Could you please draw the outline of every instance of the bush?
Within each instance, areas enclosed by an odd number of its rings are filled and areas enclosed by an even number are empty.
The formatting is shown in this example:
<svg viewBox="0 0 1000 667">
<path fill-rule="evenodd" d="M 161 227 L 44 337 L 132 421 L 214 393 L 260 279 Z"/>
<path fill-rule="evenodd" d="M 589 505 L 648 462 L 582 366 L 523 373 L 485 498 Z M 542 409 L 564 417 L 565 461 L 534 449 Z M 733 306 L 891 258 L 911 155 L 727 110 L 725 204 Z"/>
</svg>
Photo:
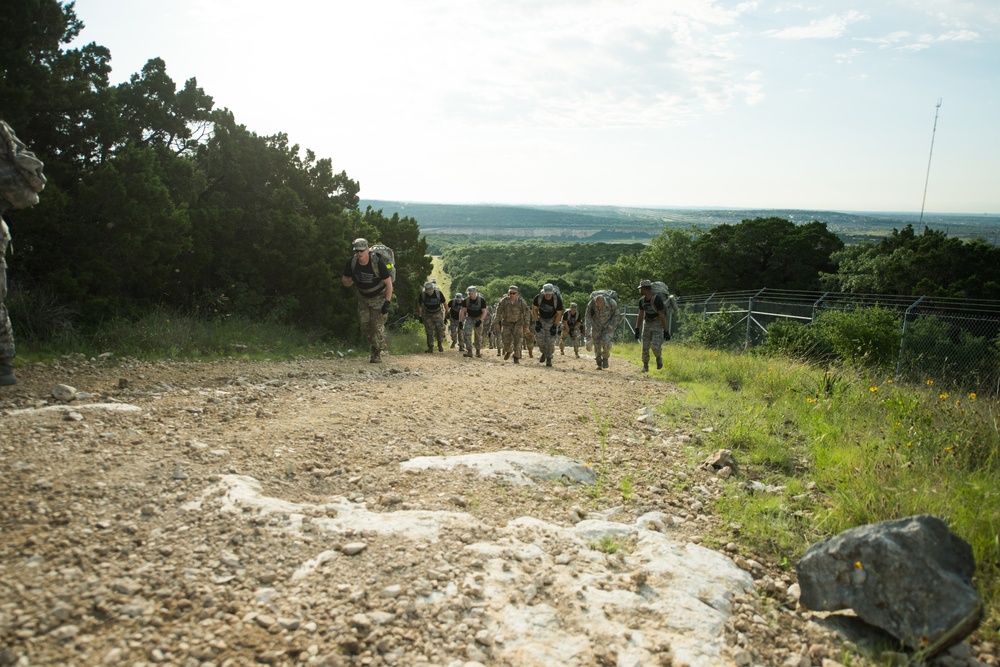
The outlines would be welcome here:
<svg viewBox="0 0 1000 667">
<path fill-rule="evenodd" d="M 734 307 L 723 307 L 719 313 L 707 317 L 703 317 L 690 313 L 685 313 L 678 325 L 678 331 L 683 339 L 692 341 L 703 346 L 715 349 L 733 350 L 743 347 L 745 342 L 745 329 L 741 327 L 742 319 Z"/>
<path fill-rule="evenodd" d="M 899 320 L 893 311 L 881 308 L 870 308 L 851 311 L 827 311 L 820 314 L 812 323 L 806 324 L 784 321 L 779 321 L 772 324 L 761 350 L 770 354 L 782 354 L 815 362 L 826 363 L 841 361 L 855 366 L 871 368 L 893 368 L 898 355 L 901 337 Z"/>
</svg>

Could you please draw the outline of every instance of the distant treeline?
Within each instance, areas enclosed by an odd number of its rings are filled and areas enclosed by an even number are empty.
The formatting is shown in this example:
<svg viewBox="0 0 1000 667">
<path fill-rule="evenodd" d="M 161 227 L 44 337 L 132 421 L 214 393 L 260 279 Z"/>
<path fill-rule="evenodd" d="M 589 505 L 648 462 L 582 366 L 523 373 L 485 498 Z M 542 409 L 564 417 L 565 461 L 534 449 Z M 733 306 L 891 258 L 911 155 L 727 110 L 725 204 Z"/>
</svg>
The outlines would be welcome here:
<svg viewBox="0 0 1000 667">
<path fill-rule="evenodd" d="M 456 286 L 475 284 L 494 300 L 511 284 L 518 284 L 526 294 L 535 294 L 544 282 L 554 282 L 571 300 L 584 300 L 593 289 L 616 289 L 629 304 L 637 298 L 637 283 L 643 279 L 663 280 L 676 294 L 686 295 L 762 288 L 905 295 L 924 295 L 976 299 L 1000 299 L 1000 249 L 982 240 L 965 241 L 928 228 L 919 234 L 909 225 L 891 232 L 887 237 L 848 246 L 821 221 L 799 224 L 772 216 L 719 225 L 708 230 L 667 228 L 648 245 L 557 243 L 535 241 L 459 243 L 443 247 L 444 269 L 457 280 Z"/>
<path fill-rule="evenodd" d="M 1000 242 L 1000 215 L 984 215 L 928 213 L 921 219 L 917 213 L 870 213 L 788 209 L 683 209 L 594 206 L 537 206 L 455 205 L 377 200 L 362 200 L 362 205 L 418 219 L 424 232 L 430 237 L 441 235 L 463 235 L 479 238 L 544 238 L 554 240 L 594 242 L 628 240 L 648 241 L 668 228 L 686 229 L 693 227 L 704 231 L 723 224 L 735 225 L 744 220 L 758 218 L 781 218 L 797 224 L 818 220 L 825 222 L 828 228 L 848 244 L 881 238 L 909 224 L 920 230 L 924 227 L 963 239 L 982 238 L 996 245 Z"/>
</svg>

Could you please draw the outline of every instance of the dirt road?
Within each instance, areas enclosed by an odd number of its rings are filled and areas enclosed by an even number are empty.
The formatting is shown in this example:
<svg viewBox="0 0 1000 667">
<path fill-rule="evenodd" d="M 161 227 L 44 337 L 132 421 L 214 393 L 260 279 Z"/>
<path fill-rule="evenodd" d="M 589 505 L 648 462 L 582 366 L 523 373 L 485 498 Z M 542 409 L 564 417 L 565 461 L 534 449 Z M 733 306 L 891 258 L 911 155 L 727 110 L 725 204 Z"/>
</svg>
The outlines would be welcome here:
<svg viewBox="0 0 1000 667">
<path fill-rule="evenodd" d="M 525 516 L 562 527 L 603 512 L 626 525 L 651 511 L 665 518 L 677 543 L 698 544 L 715 526 L 709 505 L 721 484 L 692 462 L 701 428 L 677 429 L 655 410 L 676 388 L 614 358 L 608 371 L 594 371 L 592 359 L 557 355 L 550 369 L 527 357 L 519 367 L 488 352 L 469 360 L 450 350 L 388 359 L 381 365 L 341 358 L 284 362 L 150 363 L 114 359 L 72 360 L 17 369 L 21 383 L 0 393 L 2 471 L 0 482 L 0 665 L 141 665 L 442 665 L 517 664 L 504 650 L 505 639 L 474 602 L 487 567 L 465 547 L 495 537 L 507 524 Z M 838 650 L 829 635 L 800 619 L 784 601 L 791 574 L 774 570 L 731 547 L 727 554 L 776 600 L 762 606 L 756 594 L 734 593 L 718 664 L 781 664 L 812 651 L 813 662 Z M 465 469 L 409 472 L 399 464 L 417 457 L 498 452 L 505 449 L 570 457 L 594 469 L 595 485 L 546 482 L 518 487 Z M 458 525 L 416 542 L 357 528 L 326 533 L 322 522 L 348 516 L 349 505 L 388 516 L 395 512 L 439 512 Z M 588 642 L 563 664 L 619 664 L 649 622 L 635 616 L 620 637 Z M 515 565 L 530 574 L 522 595 L 553 583 L 549 575 L 522 562 Z M 628 554 L 607 547 L 610 568 L 629 572 Z M 661 665 L 677 658 L 668 646 L 641 649 Z M 79 393 L 66 404 L 51 396 L 56 384 L 70 385 Z M 577 603 L 551 594 L 547 604 L 557 615 Z"/>
</svg>

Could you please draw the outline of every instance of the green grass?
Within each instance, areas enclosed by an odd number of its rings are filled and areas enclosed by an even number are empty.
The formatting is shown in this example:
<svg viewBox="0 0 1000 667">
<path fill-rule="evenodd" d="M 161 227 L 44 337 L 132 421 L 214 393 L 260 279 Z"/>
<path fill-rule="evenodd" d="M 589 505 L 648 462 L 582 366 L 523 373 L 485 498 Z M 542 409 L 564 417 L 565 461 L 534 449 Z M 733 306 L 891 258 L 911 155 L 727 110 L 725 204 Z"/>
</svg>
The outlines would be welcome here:
<svg viewBox="0 0 1000 667">
<path fill-rule="evenodd" d="M 812 543 L 854 526 L 926 513 L 943 518 L 953 531 L 971 544 L 977 561 L 976 583 L 988 609 L 980 631 L 995 640 L 1000 622 L 1000 458 L 1000 404 L 995 396 L 959 395 L 937 390 L 931 377 L 918 386 L 901 385 L 872 371 L 845 368 L 823 370 L 792 360 L 666 344 L 663 371 L 650 370 L 650 376 L 677 383 L 683 391 L 658 408 L 667 421 L 697 433 L 709 426 L 697 451 L 690 452 L 692 465 L 720 447 L 732 449 L 740 468 L 726 483 L 726 491 L 716 507 L 726 531 L 738 525 L 740 543 L 777 563 L 794 563 Z M 615 355 L 638 365 L 639 345 L 616 345 Z M 772 493 L 749 493 L 745 487 L 750 479 L 781 489 Z M 728 541 L 732 536 L 718 535 L 719 541 Z"/>
<path fill-rule="evenodd" d="M 241 359 L 291 359 L 303 357 L 320 357 L 340 352 L 346 356 L 368 356 L 368 346 L 362 342 L 346 342 L 332 338 L 327 332 L 305 331 L 287 325 L 236 317 L 213 320 L 207 320 L 156 309 L 138 319 L 114 319 L 88 331 L 52 337 L 45 342 L 19 342 L 17 361 L 21 363 L 50 360 L 68 354 L 82 354 L 93 356 L 107 352 L 119 357 L 146 359 L 213 360 L 234 358 Z M 409 321 L 397 330 L 386 332 L 390 354 L 406 354 L 423 350 L 425 346 L 423 327 L 419 322 Z M 358 338 L 361 331 L 352 331 Z"/>
</svg>

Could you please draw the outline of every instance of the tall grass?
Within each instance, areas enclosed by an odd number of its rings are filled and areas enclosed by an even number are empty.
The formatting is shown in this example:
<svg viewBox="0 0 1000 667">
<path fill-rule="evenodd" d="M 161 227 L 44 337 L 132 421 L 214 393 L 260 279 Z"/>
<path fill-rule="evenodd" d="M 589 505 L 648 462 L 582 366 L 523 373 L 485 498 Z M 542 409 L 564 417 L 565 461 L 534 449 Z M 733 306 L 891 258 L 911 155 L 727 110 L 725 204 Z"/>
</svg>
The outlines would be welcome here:
<svg viewBox="0 0 1000 667">
<path fill-rule="evenodd" d="M 716 509 L 728 527 L 739 526 L 740 542 L 778 563 L 794 563 L 812 543 L 855 526 L 926 513 L 943 518 L 953 531 L 971 544 L 977 563 L 976 583 L 989 611 L 980 631 L 996 639 L 1000 617 L 1000 403 L 996 397 L 942 390 L 934 378 L 926 378 L 916 385 L 894 382 L 890 372 L 845 366 L 824 369 L 788 359 L 669 344 L 664 347 L 664 369 L 650 374 L 676 383 L 684 390 L 659 408 L 663 416 L 684 426 L 706 428 L 699 450 L 691 452 L 692 465 L 717 448 L 730 448 L 739 464 L 738 473 L 725 482 L 726 490 Z M 616 355 L 637 363 L 638 345 L 630 344 L 616 347 Z M 770 491 L 751 492 L 750 480 L 763 483 Z M 728 542 L 732 536 L 720 534 L 717 539 Z"/>
<path fill-rule="evenodd" d="M 48 336 L 19 335 L 18 356 L 22 361 L 39 361 L 67 354 L 80 353 L 90 356 L 106 352 L 141 359 L 209 360 L 231 358 L 256 359 L 289 359 L 299 357 L 318 357 L 337 352 L 349 356 L 368 356 L 368 346 L 360 340 L 360 328 L 342 333 L 338 339 L 328 332 L 302 329 L 270 321 L 234 316 L 212 319 L 192 316 L 164 309 L 155 309 L 135 318 L 116 318 L 86 330 L 59 330 Z M 406 354 L 425 349 L 423 328 L 420 322 L 409 320 L 391 324 L 386 334 L 390 354 Z"/>
</svg>

